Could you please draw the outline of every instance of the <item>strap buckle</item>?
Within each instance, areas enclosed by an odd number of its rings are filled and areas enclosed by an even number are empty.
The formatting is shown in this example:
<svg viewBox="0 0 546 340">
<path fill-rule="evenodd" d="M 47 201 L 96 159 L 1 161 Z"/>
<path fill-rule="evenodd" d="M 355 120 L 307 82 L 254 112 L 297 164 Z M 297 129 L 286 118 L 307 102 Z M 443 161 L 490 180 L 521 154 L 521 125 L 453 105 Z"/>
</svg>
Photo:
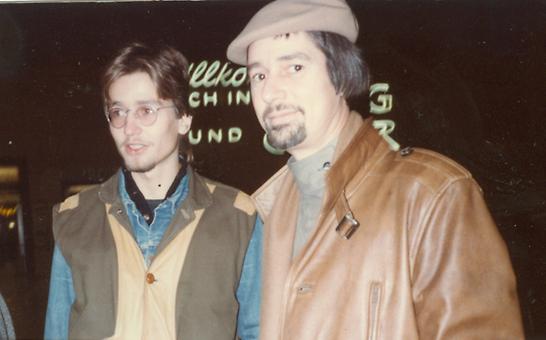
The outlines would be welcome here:
<svg viewBox="0 0 546 340">
<path fill-rule="evenodd" d="M 349 240 L 351 237 L 361 224 L 354 218 L 353 213 L 349 211 L 344 215 L 342 219 L 337 226 L 335 230 L 342 238 Z"/>
</svg>

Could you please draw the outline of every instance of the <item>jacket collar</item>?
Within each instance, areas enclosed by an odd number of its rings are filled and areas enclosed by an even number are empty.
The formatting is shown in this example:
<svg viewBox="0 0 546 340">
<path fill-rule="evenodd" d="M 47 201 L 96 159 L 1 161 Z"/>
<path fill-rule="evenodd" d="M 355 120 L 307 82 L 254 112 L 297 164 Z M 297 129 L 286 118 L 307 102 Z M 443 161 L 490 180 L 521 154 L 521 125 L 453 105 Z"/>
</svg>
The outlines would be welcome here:
<svg viewBox="0 0 546 340">
<path fill-rule="evenodd" d="M 212 195 L 203 179 L 189 166 L 187 168 L 187 172 L 189 180 L 189 190 L 188 195 L 182 206 L 193 210 L 208 207 L 212 202 Z M 100 185 L 99 190 L 99 198 L 105 203 L 107 203 L 117 208 L 121 207 L 121 200 L 118 191 L 119 176 L 123 175 L 120 170 L 116 174 Z"/>
<path fill-rule="evenodd" d="M 118 193 L 118 189 L 119 177 L 121 174 L 121 170 L 104 182 L 99 185 L 99 190 L 98 195 L 101 201 L 108 204 L 113 205 L 117 202 L 120 202 L 120 198 Z"/>
<path fill-rule="evenodd" d="M 194 210 L 205 208 L 211 205 L 213 200 L 211 191 L 203 178 L 196 172 L 195 172 L 191 166 L 187 166 L 187 170 L 189 178 L 189 189 L 187 197 L 185 201 L 182 205 L 182 207 L 190 207 Z"/>
<path fill-rule="evenodd" d="M 321 225 L 329 212 L 333 210 L 337 224 L 336 231 L 342 238 L 349 239 L 358 228 L 360 224 L 350 206 L 349 199 L 380 159 L 389 153 L 388 146 L 373 127 L 371 117 L 358 124 L 354 122 L 348 122 L 346 134 L 341 136 L 337 148 L 333 165 L 327 176 L 327 194 L 324 201 L 322 219 L 318 224 Z"/>
<path fill-rule="evenodd" d="M 345 196 L 350 197 L 355 188 L 369 172 L 369 171 L 377 162 L 377 161 L 388 153 L 388 145 L 372 126 L 373 118 L 363 120 L 358 114 L 352 114 L 340 136 L 334 156 L 334 161 L 327 177 L 327 189 L 328 195 L 324 207 L 328 210 L 332 208 L 333 200 L 338 199 L 340 195 L 344 194 Z"/>
<path fill-rule="evenodd" d="M 372 123 L 372 118 L 363 120 L 360 114 L 353 111 L 342 129 L 338 138 L 332 166 L 327 177 L 327 189 L 328 195 L 325 207 L 331 209 L 342 193 L 347 191 L 346 187 L 357 180 L 354 176 L 362 167 L 369 168 L 377 157 L 372 157 L 372 154 L 377 154 L 377 149 L 382 139 L 373 128 Z M 255 191 L 252 197 L 255 202 L 259 214 L 264 219 L 269 215 L 276 197 L 283 183 L 287 180 L 293 180 L 292 175 L 286 165 L 278 171 L 266 182 L 259 188 Z"/>
</svg>

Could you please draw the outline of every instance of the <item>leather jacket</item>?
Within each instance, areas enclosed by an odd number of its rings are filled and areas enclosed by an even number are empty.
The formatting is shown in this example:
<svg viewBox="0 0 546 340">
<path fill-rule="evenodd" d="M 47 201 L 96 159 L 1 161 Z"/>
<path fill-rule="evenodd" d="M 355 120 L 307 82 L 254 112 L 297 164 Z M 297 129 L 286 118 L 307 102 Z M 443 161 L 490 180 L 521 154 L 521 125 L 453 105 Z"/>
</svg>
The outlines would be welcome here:
<svg viewBox="0 0 546 340">
<path fill-rule="evenodd" d="M 291 258 L 298 207 L 298 190 L 292 175 L 285 165 L 252 196 L 264 221 L 264 255 L 261 324 L 260 340 L 368 339 L 403 340 L 420 339 L 524 339 L 514 276 L 506 246 L 499 233 L 484 202 L 481 190 L 468 171 L 450 159 L 431 151 L 419 149 L 403 152 L 394 152 L 372 126 L 371 118 L 365 121 L 353 111 L 339 137 L 333 163 L 326 180 L 327 187 L 318 224 L 297 257 Z"/>
</svg>

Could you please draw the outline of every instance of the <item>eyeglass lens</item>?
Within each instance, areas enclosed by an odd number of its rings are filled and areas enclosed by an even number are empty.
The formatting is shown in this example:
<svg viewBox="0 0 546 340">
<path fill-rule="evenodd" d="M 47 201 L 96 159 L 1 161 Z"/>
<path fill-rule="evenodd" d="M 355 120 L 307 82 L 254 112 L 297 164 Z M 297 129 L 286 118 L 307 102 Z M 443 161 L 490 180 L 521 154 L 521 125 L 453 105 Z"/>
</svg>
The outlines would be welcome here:
<svg viewBox="0 0 546 340">
<path fill-rule="evenodd" d="M 156 121 L 159 108 L 155 108 L 151 106 L 147 106 L 139 106 L 134 110 L 136 118 L 138 119 L 141 124 L 147 126 L 152 125 Z M 110 107 L 107 112 L 110 124 L 116 128 L 120 128 L 125 126 L 128 116 L 131 110 L 129 109 L 117 107 Z"/>
</svg>

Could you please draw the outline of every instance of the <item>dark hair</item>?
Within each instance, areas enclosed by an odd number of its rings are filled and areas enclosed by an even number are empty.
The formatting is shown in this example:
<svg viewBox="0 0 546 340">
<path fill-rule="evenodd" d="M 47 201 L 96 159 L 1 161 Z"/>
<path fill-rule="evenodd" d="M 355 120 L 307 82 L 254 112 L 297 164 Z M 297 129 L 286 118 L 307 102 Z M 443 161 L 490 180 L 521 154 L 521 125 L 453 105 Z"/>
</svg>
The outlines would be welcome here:
<svg viewBox="0 0 546 340">
<path fill-rule="evenodd" d="M 369 86 L 369 74 L 367 64 L 362 58 L 360 49 L 346 38 L 336 33 L 320 31 L 309 31 L 307 32 L 317 47 L 323 52 L 326 57 L 329 76 L 337 93 L 342 93 L 345 98 L 359 95 L 367 91 Z"/>
<path fill-rule="evenodd" d="M 193 113 L 189 105 L 188 100 L 189 90 L 188 61 L 182 53 L 175 49 L 167 45 L 151 46 L 136 42 L 129 44 L 121 49 L 106 67 L 102 77 L 102 92 L 104 105 L 107 106 L 109 101 L 109 89 L 112 83 L 123 76 L 137 72 L 143 72 L 147 73 L 155 84 L 160 98 L 172 100 L 177 109 L 179 116 L 184 115 L 193 116 Z M 192 155 L 191 148 L 187 135 L 181 137 L 181 150 L 186 156 L 188 162 L 192 161 Z"/>
</svg>

